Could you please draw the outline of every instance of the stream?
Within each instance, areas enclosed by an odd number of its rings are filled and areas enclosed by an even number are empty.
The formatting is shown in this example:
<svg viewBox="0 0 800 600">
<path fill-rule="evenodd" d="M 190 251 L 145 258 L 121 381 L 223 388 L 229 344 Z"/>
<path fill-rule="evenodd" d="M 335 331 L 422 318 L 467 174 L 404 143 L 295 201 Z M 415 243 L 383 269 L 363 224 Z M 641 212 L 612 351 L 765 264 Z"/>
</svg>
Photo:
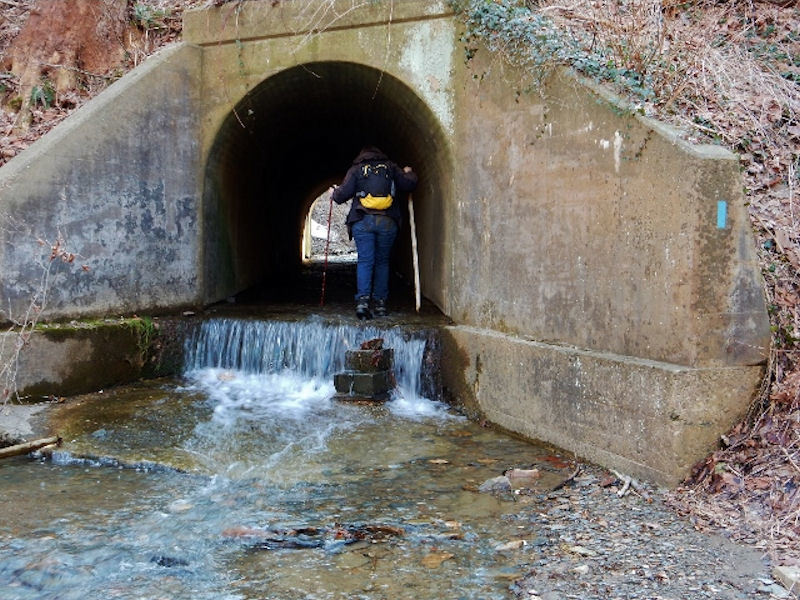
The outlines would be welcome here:
<svg viewBox="0 0 800 600">
<path fill-rule="evenodd" d="M 51 427 L 64 438 L 64 446 L 49 459 L 9 459 L 0 466 L 0 482 L 5 500 L 0 506 L 0 598 L 5 600 L 52 599 L 149 599 L 508 598 L 509 584 L 526 571 L 526 552 L 502 552 L 503 545 L 536 534 L 507 522 L 516 509 L 515 494 L 478 493 L 478 486 L 509 468 L 538 468 L 542 474 L 535 484 L 544 492 L 569 475 L 568 463 L 546 449 L 479 426 L 422 393 L 421 375 L 425 337 L 418 332 L 329 323 L 311 318 L 296 322 L 235 319 L 208 320 L 186 343 L 186 370 L 181 378 L 150 381 L 70 399 L 51 413 Z M 384 406 L 355 405 L 333 400 L 332 374 L 342 369 L 344 351 L 377 336 L 394 349 L 398 389 Z"/>
</svg>

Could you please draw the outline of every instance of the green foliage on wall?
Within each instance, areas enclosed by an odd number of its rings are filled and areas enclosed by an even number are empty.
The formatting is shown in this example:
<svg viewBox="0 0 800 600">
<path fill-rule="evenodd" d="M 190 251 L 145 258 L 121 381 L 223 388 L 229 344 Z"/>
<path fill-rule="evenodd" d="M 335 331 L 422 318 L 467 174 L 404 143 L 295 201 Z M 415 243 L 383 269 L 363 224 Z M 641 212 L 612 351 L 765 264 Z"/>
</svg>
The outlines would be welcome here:
<svg viewBox="0 0 800 600">
<path fill-rule="evenodd" d="M 461 40 L 465 47 L 465 60 L 470 61 L 478 50 L 479 43 L 483 43 L 492 51 L 501 53 L 512 64 L 525 66 L 538 83 L 556 66 L 568 66 L 589 77 L 613 83 L 624 91 L 644 100 L 655 101 L 672 91 L 661 81 L 665 66 L 656 47 L 648 53 L 628 52 L 625 39 L 618 40 L 614 48 L 601 46 L 596 40 L 574 31 L 566 32 L 545 14 L 532 11 L 524 0 L 450 0 L 451 7 L 461 14 L 466 24 L 466 31 Z"/>
</svg>

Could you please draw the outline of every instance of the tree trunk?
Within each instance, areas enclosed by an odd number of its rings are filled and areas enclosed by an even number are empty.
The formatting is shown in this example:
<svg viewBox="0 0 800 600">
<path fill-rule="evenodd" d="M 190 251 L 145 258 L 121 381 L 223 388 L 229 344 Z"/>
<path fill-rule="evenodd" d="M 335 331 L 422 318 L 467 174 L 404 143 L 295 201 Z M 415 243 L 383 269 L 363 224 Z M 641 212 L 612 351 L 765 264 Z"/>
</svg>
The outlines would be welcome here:
<svg viewBox="0 0 800 600">
<path fill-rule="evenodd" d="M 46 107 L 55 101 L 57 95 L 77 88 L 83 74 L 104 74 L 122 63 L 126 55 L 126 32 L 129 27 L 128 0 L 37 0 L 22 30 L 12 43 L 2 66 L 19 78 L 18 110 L 16 132 L 24 132 L 30 125 L 32 107 L 38 103 Z"/>
</svg>

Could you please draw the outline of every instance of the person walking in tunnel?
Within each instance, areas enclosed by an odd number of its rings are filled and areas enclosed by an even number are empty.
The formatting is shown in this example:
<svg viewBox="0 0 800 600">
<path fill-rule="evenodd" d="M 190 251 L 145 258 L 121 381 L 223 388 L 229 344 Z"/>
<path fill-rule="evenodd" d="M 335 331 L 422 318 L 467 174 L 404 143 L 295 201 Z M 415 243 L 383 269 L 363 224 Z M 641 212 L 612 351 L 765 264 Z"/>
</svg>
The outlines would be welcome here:
<svg viewBox="0 0 800 600">
<path fill-rule="evenodd" d="M 400 203 L 396 201 L 396 192 L 410 192 L 416 188 L 418 177 L 409 166 L 401 168 L 376 147 L 367 146 L 357 155 L 339 187 L 333 186 L 331 198 L 340 205 L 352 198 L 352 203 L 346 221 L 351 238 L 355 240 L 358 257 L 356 271 L 356 314 L 359 319 L 367 319 L 373 315 L 381 317 L 387 314 L 386 304 L 389 290 L 389 264 L 391 252 L 402 218 Z M 372 299 L 372 313 L 369 305 Z"/>
</svg>

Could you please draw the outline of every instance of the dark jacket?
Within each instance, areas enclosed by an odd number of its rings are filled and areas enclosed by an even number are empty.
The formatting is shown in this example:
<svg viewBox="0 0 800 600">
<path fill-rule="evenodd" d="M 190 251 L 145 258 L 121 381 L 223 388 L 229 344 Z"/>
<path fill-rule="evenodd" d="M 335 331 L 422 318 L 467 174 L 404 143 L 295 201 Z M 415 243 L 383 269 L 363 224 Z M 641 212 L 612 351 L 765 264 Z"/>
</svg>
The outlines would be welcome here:
<svg viewBox="0 0 800 600">
<path fill-rule="evenodd" d="M 396 164 L 388 159 L 386 155 L 378 150 L 365 150 L 360 153 L 353 162 L 341 185 L 335 188 L 332 195 L 334 201 L 341 204 L 353 197 L 353 201 L 346 221 L 349 230 L 353 223 L 361 220 L 365 214 L 384 214 L 395 220 L 399 227 L 402 223 L 402 212 L 400 204 L 395 197 L 389 209 L 381 210 L 368 209 L 362 206 L 357 193 L 365 190 L 360 187 L 360 183 L 364 181 L 361 177 L 362 166 L 368 163 L 375 163 L 379 162 L 389 164 L 397 192 L 412 192 L 416 187 L 418 179 L 415 173 L 406 173 Z"/>
</svg>

